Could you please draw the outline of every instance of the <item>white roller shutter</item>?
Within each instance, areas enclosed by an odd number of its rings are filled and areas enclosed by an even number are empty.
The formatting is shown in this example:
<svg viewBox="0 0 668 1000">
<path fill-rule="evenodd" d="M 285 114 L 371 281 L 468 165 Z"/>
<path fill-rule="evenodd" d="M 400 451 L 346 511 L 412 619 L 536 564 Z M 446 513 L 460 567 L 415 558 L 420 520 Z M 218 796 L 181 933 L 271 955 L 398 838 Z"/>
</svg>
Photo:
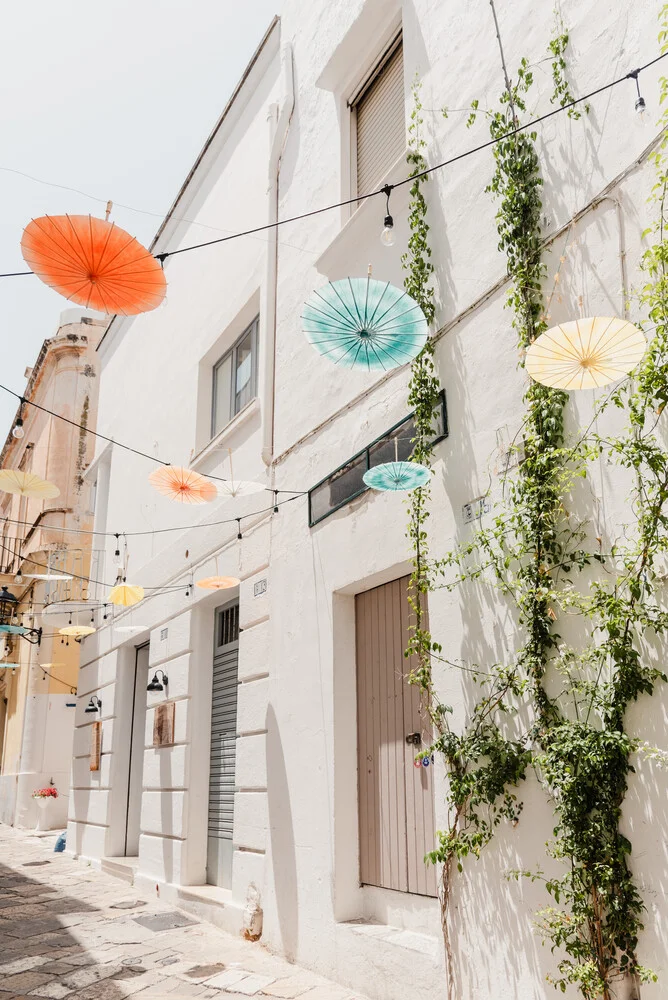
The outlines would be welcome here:
<svg viewBox="0 0 668 1000">
<path fill-rule="evenodd" d="M 363 195 L 376 189 L 394 162 L 404 153 L 406 146 L 405 110 L 402 45 L 400 39 L 394 48 L 353 104 L 356 119 L 357 193 Z"/>
</svg>

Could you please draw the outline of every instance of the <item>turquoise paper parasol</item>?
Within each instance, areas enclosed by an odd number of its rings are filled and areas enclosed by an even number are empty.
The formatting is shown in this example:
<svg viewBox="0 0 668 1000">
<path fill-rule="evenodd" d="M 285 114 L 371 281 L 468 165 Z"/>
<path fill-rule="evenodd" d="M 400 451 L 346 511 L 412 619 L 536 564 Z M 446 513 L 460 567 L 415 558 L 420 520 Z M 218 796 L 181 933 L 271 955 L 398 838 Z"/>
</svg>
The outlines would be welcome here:
<svg viewBox="0 0 668 1000">
<path fill-rule="evenodd" d="M 428 333 L 427 321 L 419 305 L 405 292 L 389 283 L 368 278 L 347 278 L 333 282 L 315 291 L 304 307 L 302 319 L 304 332 L 308 340 L 319 353 L 333 362 L 349 368 L 362 368 L 366 370 L 389 370 L 410 362 L 426 344 Z"/>
<path fill-rule="evenodd" d="M 376 490 L 383 491 L 409 491 L 425 485 L 430 480 L 430 473 L 429 469 L 419 464 L 411 462 L 390 462 L 373 467 L 364 474 L 363 480 L 366 485 Z"/>
</svg>

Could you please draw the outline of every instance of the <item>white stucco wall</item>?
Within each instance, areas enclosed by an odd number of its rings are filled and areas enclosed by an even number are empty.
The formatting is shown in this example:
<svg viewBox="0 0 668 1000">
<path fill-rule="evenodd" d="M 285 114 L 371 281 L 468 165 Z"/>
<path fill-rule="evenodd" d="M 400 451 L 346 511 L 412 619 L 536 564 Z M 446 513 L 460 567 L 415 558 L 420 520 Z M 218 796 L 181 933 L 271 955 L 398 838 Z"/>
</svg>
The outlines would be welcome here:
<svg viewBox="0 0 668 1000">
<path fill-rule="evenodd" d="M 226 925 L 238 928 L 250 882 L 260 888 L 266 945 L 382 1000 L 442 996 L 444 978 L 438 907 L 434 900 L 360 887 L 358 874 L 355 715 L 354 594 L 408 572 L 405 505 L 399 496 L 366 494 L 309 530 L 306 497 L 244 521 L 242 541 L 233 523 L 129 539 L 129 579 L 148 588 L 170 586 L 217 572 L 240 577 L 240 646 L 233 888 L 218 895 Z M 207 783 L 213 612 L 222 599 L 181 589 L 149 596 L 131 615 L 146 631 L 130 638 L 106 627 L 83 643 L 68 850 L 93 858 L 119 854 L 127 776 L 130 679 L 135 645 L 150 638 L 150 662 L 167 670 L 176 707 L 176 745 L 159 751 L 150 747 L 155 696 L 149 694 L 138 878 L 167 894 L 205 881 Z M 422 78 L 428 161 L 437 162 L 487 139 L 484 120 L 467 132 L 462 112 L 443 119 L 438 108 L 495 105 L 503 81 L 491 14 L 483 1 L 458 9 L 432 1 L 311 3 L 287 0 L 279 34 L 293 45 L 297 102 L 281 166 L 280 215 L 291 216 L 349 196 L 347 99 L 402 19 L 406 89 L 416 73 Z M 234 448 L 235 474 L 284 489 L 306 490 L 406 415 L 407 369 L 379 378 L 331 366 L 311 349 L 300 332 L 301 305 L 315 287 L 329 279 L 367 273 L 401 284 L 407 189 L 391 195 L 398 238 L 393 250 L 378 241 L 385 207 L 380 199 L 285 226 L 279 232 L 275 463 L 267 474 L 260 458 L 261 408 L 255 403 L 194 466 L 204 473 L 227 475 L 225 448 Z M 493 167 L 487 150 L 434 174 L 427 188 L 437 290 L 438 372 L 446 392 L 450 434 L 437 448 L 430 529 L 435 557 L 472 530 L 462 524 L 461 505 L 497 486 L 498 435 L 512 440 L 521 419 L 524 380 L 501 285 L 506 263 L 497 249 L 494 202 L 483 192 Z M 264 304 L 265 237 L 261 234 L 167 260 L 168 300 L 161 310 L 117 325 L 102 347 L 99 429 L 175 464 L 187 464 L 202 446 L 202 387 L 212 362 Z M 646 163 L 633 165 L 655 134 L 636 126 L 632 80 L 592 100 L 591 114 L 577 123 L 560 114 L 539 128 L 539 150 L 544 167 L 545 233 L 549 236 L 589 205 L 581 220 L 548 249 L 547 266 L 551 277 L 567 245 L 559 291 L 551 303 L 552 318 L 623 312 L 620 249 L 632 291 L 651 210 L 645 204 L 654 179 Z M 540 789 L 526 782 L 524 815 L 517 829 L 502 828 L 479 862 L 467 864 L 454 889 L 451 913 L 458 997 L 543 998 L 553 959 L 533 931 L 531 914 L 546 901 L 538 887 L 504 880 L 507 869 L 542 865 L 553 818 Z M 266 216 L 267 108 L 281 97 L 277 30 L 250 75 L 176 214 L 194 221 L 165 231 L 168 249 L 261 224 Z M 571 38 L 568 74 L 576 94 L 593 89 L 657 55 L 656 5 L 639 1 L 628 17 L 601 0 L 567 1 L 561 11 Z M 667 912 L 661 891 L 668 863 L 661 821 L 666 778 L 645 767 L 632 781 L 625 814 L 634 845 L 633 864 L 650 910 L 640 948 L 643 962 L 660 972 L 665 964 Z M 180 508 L 151 491 L 147 460 L 113 449 L 105 529 L 130 532 L 221 520 L 263 507 L 257 498 L 203 508 Z M 512 638 L 512 623 L 470 591 L 429 595 L 431 629 L 453 660 L 501 656 Z M 551 12 L 525 0 L 499 5 L 500 28 L 511 72 L 523 54 L 536 66 L 529 110 L 540 115 L 551 108 L 547 43 L 554 33 Z M 625 520 L 625 488 L 614 467 L 600 460 L 595 512 L 610 537 Z M 86 770 L 90 716 L 81 713 L 93 691 L 103 698 L 102 767 L 94 775 Z M 662 746 L 661 697 L 633 708 L 631 721 Z M 459 674 L 440 674 L 444 695 L 460 721 L 470 695 Z M 595 396 L 585 393 L 570 404 L 568 420 L 573 428 L 588 421 Z M 657 109 L 657 67 L 641 75 L 647 106 Z M 597 206 L 591 204 L 628 167 L 628 175 Z M 643 1000 L 662 997 L 663 985 L 643 987 Z M 446 823 L 443 797 L 437 795 L 437 826 Z M 252 596 L 256 580 L 268 579 L 266 595 Z M 267 334 L 260 328 L 260 364 Z"/>
</svg>

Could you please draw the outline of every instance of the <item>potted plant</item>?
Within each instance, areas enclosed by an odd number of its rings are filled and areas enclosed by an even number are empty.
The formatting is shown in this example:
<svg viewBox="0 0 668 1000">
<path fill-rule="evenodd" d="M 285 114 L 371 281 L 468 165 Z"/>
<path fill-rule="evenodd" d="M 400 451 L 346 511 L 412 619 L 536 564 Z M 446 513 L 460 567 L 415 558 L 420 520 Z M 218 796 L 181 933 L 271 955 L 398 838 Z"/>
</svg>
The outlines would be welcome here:
<svg viewBox="0 0 668 1000">
<path fill-rule="evenodd" d="M 33 790 L 32 797 L 36 802 L 40 810 L 40 814 L 38 818 L 37 830 L 45 829 L 42 824 L 42 815 L 46 812 L 49 802 L 57 798 L 59 793 L 57 789 L 51 781 L 49 786 Z"/>
</svg>

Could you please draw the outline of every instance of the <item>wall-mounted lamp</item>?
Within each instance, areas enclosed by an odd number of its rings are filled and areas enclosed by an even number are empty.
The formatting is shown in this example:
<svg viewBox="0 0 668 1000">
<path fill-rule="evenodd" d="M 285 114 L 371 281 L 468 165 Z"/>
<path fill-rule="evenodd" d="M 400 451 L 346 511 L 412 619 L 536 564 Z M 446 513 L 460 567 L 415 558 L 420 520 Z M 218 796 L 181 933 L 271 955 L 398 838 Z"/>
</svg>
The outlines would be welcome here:
<svg viewBox="0 0 668 1000">
<path fill-rule="evenodd" d="M 97 713 L 99 710 L 101 713 L 102 703 L 98 696 L 94 695 L 90 698 L 88 706 L 85 709 L 85 713 Z"/>
<path fill-rule="evenodd" d="M 154 692 L 163 691 L 168 685 L 168 676 L 160 669 L 155 672 L 153 677 L 147 687 L 147 691 Z M 162 684 L 158 678 L 158 674 L 162 674 Z"/>
</svg>

